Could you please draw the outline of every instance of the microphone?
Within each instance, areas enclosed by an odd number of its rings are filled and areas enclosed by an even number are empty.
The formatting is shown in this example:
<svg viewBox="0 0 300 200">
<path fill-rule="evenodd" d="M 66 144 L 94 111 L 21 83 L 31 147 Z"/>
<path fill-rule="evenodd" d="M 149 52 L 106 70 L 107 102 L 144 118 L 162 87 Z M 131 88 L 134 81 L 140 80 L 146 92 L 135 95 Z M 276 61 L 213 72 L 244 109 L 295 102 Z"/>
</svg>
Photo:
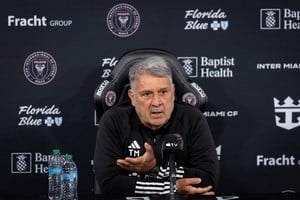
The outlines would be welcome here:
<svg viewBox="0 0 300 200">
<path fill-rule="evenodd" d="M 161 151 L 164 162 L 165 160 L 168 164 L 170 169 L 170 191 L 171 199 L 174 199 L 174 192 L 176 184 L 176 154 L 177 154 L 183 149 L 183 145 L 184 145 L 182 136 L 178 133 L 170 133 L 172 134 L 167 134 L 163 136 L 162 141 L 162 146 Z"/>
</svg>

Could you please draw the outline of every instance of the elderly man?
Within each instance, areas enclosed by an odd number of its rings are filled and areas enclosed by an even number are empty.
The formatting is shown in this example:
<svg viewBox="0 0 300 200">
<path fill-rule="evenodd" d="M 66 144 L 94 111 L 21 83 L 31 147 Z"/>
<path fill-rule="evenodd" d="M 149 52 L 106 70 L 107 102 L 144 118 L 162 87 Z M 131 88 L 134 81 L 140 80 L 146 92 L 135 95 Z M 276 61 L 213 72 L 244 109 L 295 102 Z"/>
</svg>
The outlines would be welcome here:
<svg viewBox="0 0 300 200">
<path fill-rule="evenodd" d="M 103 194 L 142 195 L 152 195 L 168 194 L 170 189 L 169 168 L 165 163 L 162 153 L 162 141 L 165 135 L 169 133 L 176 133 L 180 134 L 183 140 L 183 149 L 178 153 L 176 163 L 176 193 L 182 195 L 214 195 L 219 173 L 219 165 L 216 153 L 215 145 L 206 119 L 198 109 L 187 104 L 175 101 L 175 87 L 172 80 L 172 72 L 163 58 L 155 56 L 149 57 L 135 64 L 130 68 L 129 73 L 130 88 L 128 94 L 132 105 L 123 107 L 114 107 L 105 112 L 100 120 L 96 143 L 94 162 L 95 174 Z"/>
</svg>

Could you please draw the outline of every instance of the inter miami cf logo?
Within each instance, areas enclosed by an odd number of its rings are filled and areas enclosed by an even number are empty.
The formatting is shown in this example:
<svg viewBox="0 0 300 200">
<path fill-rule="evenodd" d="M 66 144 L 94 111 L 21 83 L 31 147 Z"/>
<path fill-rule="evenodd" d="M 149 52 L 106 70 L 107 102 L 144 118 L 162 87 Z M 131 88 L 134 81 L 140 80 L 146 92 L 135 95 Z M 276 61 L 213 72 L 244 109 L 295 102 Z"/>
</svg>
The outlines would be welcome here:
<svg viewBox="0 0 300 200">
<path fill-rule="evenodd" d="M 11 153 L 11 173 L 31 173 L 31 153 Z"/>
<path fill-rule="evenodd" d="M 294 100 L 290 97 L 288 97 L 284 100 L 284 104 L 280 105 L 278 99 L 274 98 L 274 103 L 275 113 L 283 115 L 285 117 L 280 117 L 277 115 L 275 115 L 275 121 L 277 126 L 285 129 L 290 130 L 292 129 L 300 126 L 300 100 L 298 100 L 298 105 L 294 104 Z M 296 115 L 297 116 L 296 119 L 294 119 Z"/>
<path fill-rule="evenodd" d="M 24 63 L 24 73 L 26 78 L 32 83 L 36 85 L 43 85 L 47 84 L 52 81 L 56 74 L 57 70 L 57 66 L 56 62 L 52 56 L 45 52 L 40 51 L 32 53 L 28 56 Z"/>
<path fill-rule="evenodd" d="M 107 25 L 110 31 L 115 35 L 121 37 L 126 37 L 130 36 L 136 32 L 139 27 L 140 23 L 140 16 L 137 10 L 132 6 L 128 4 L 122 3 L 113 7 L 109 12 L 107 16 Z"/>
</svg>

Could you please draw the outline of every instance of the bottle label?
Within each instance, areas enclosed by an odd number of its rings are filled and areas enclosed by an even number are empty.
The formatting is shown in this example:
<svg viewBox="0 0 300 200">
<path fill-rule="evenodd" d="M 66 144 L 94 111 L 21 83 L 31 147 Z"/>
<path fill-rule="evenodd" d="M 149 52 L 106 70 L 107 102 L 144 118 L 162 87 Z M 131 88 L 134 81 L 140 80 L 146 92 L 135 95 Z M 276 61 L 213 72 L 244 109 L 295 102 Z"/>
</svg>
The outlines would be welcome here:
<svg viewBox="0 0 300 200">
<path fill-rule="evenodd" d="M 49 167 L 48 170 L 49 175 L 56 175 L 61 173 L 62 172 L 62 168 L 59 166 L 55 166 L 57 167 Z"/>
<path fill-rule="evenodd" d="M 76 172 L 69 172 L 71 173 L 67 173 L 63 174 L 63 180 L 65 180 L 72 181 L 77 180 L 78 176 Z"/>
</svg>

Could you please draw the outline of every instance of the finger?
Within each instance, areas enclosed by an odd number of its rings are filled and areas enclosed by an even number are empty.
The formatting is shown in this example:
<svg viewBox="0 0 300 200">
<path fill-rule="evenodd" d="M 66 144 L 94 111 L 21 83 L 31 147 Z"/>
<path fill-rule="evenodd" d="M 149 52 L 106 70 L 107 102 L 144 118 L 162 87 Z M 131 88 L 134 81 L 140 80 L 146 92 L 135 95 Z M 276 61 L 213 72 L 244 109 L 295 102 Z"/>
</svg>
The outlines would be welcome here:
<svg viewBox="0 0 300 200">
<path fill-rule="evenodd" d="M 205 194 L 207 193 L 207 195 L 211 193 L 209 192 L 213 192 L 211 191 L 212 187 L 213 186 L 209 186 L 205 187 L 201 188 L 202 187 L 198 188 L 197 187 L 198 193 Z"/>
<path fill-rule="evenodd" d="M 145 151 L 149 153 L 153 154 L 153 150 L 151 145 L 149 145 L 146 141 L 144 144 Z"/>
<path fill-rule="evenodd" d="M 128 168 L 130 167 L 131 168 L 135 166 L 136 165 L 132 162 L 130 161 L 132 160 L 128 161 L 127 158 L 123 159 L 118 159 L 117 161 L 117 165 L 121 166 L 119 165 L 121 165 Z"/>
<path fill-rule="evenodd" d="M 136 165 L 134 165 L 130 163 L 125 160 L 122 160 L 120 159 L 116 161 L 117 165 L 123 169 L 130 171 L 136 171 L 141 170 L 139 169 L 141 168 Z"/>
<path fill-rule="evenodd" d="M 117 165 L 122 168 L 128 170 L 130 170 L 130 166 L 125 162 L 122 160 L 118 161 L 117 160 Z"/>
<path fill-rule="evenodd" d="M 202 179 L 201 181 L 201 178 L 187 178 L 186 180 L 185 178 L 186 184 L 187 185 L 195 185 L 201 183 Z"/>
<path fill-rule="evenodd" d="M 201 188 L 206 191 L 210 191 L 213 187 L 211 186 L 208 186 Z"/>
<path fill-rule="evenodd" d="M 216 194 L 212 191 L 207 192 L 203 193 L 203 195 L 214 195 Z"/>
<path fill-rule="evenodd" d="M 136 158 L 126 157 L 125 160 L 128 164 L 135 165 L 140 163 L 141 161 L 140 162 L 141 159 L 140 158 Z"/>
<path fill-rule="evenodd" d="M 119 159 L 116 161 L 117 165 L 121 166 L 119 165 L 124 166 L 128 166 L 131 164 L 129 163 L 125 160 L 121 159 Z"/>
<path fill-rule="evenodd" d="M 193 187 L 189 189 L 190 193 L 193 194 L 209 195 L 211 195 L 215 194 L 211 191 L 206 191 L 208 190 L 201 188 L 197 188 Z"/>
</svg>

